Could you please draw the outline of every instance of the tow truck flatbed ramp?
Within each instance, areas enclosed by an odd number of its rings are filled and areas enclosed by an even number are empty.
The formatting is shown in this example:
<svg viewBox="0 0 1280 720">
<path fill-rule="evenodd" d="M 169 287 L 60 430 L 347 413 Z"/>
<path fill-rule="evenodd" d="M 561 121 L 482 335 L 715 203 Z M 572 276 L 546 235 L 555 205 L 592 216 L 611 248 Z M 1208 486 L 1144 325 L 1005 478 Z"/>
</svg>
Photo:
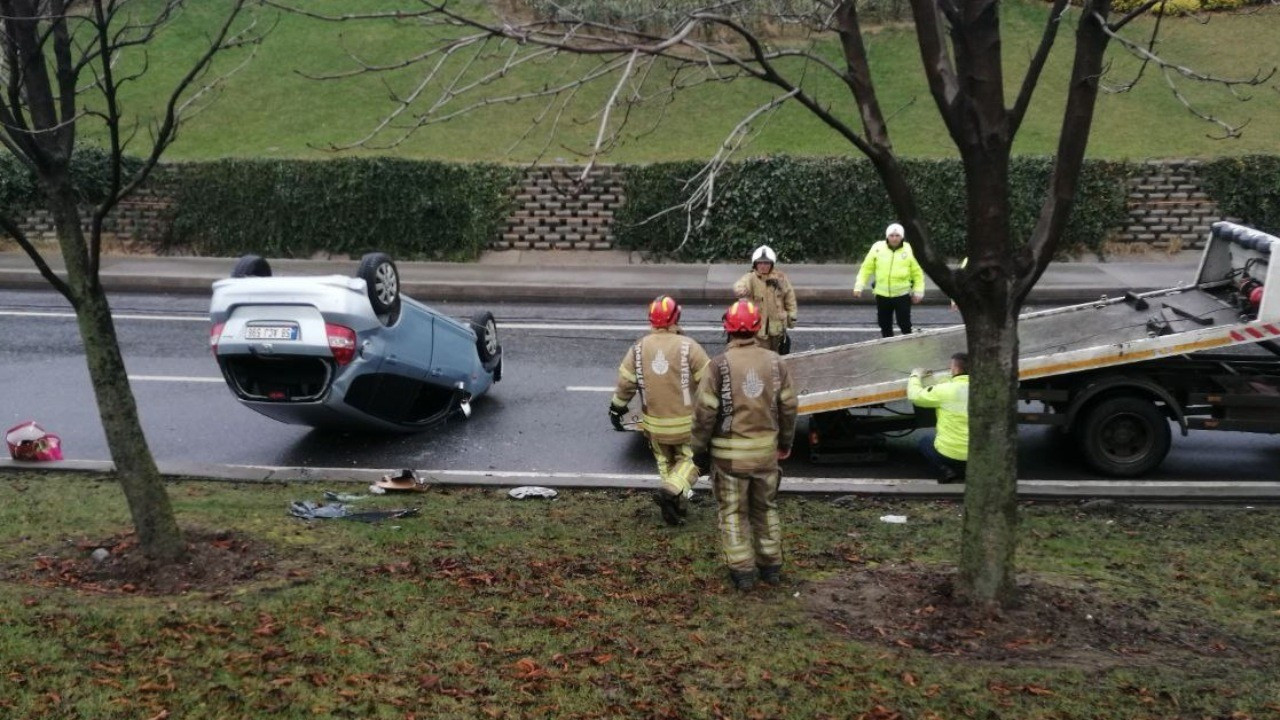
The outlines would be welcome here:
<svg viewBox="0 0 1280 720">
<path fill-rule="evenodd" d="M 1242 226 L 1223 222 L 1214 224 L 1196 280 L 1189 285 L 1025 314 L 1019 317 L 1019 379 L 1037 378 L 1254 343 L 1280 340 L 1280 292 L 1266 293 L 1254 317 L 1246 316 L 1238 300 L 1238 279 L 1246 275 L 1260 279 L 1262 286 L 1280 287 L 1280 263 L 1269 263 L 1272 248 L 1280 248 L 1280 239 Z M 799 398 L 800 415 L 878 405 L 905 399 L 907 373 L 913 368 L 926 368 L 944 376 L 951 354 L 966 351 L 965 327 L 959 325 L 905 335 L 797 353 L 785 357 Z"/>
</svg>

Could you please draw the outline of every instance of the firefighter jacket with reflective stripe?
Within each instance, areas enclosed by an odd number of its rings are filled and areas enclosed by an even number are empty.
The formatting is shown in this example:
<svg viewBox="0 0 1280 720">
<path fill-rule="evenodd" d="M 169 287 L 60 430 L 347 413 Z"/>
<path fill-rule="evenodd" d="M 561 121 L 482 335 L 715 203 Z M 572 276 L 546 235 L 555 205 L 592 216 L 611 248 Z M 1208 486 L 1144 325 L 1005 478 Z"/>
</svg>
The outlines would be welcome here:
<svg viewBox="0 0 1280 720">
<path fill-rule="evenodd" d="M 695 394 L 709 356 L 696 341 L 680 333 L 678 327 L 655 329 L 632 346 L 619 366 L 617 387 L 611 401 L 613 408 L 625 408 L 638 391 L 641 401 L 642 427 L 652 440 L 666 444 L 687 444 L 690 440 Z"/>
<path fill-rule="evenodd" d="M 861 266 L 854 287 L 855 292 L 861 292 L 870 278 L 875 277 L 874 294 L 886 297 L 898 297 L 909 293 L 922 296 L 924 292 L 924 274 L 912 251 L 910 244 L 904 240 L 896 251 L 891 249 L 886 241 L 882 240 L 872 245 Z"/>
<path fill-rule="evenodd" d="M 752 270 L 741 277 L 733 286 L 736 297 L 752 300 L 760 310 L 762 317 L 761 329 L 758 333 L 759 337 L 780 336 L 789 328 L 794 327 L 797 317 L 797 304 L 794 290 L 786 274 L 776 269 L 763 276 Z"/>
<path fill-rule="evenodd" d="M 694 422 L 693 445 L 696 451 L 708 447 L 715 463 L 727 472 L 777 468 L 777 450 L 790 450 L 796 421 L 798 402 L 787 369 L 776 353 L 760 346 L 751 338 L 733 338 L 724 353 L 712 359 L 699 386 Z"/>
<path fill-rule="evenodd" d="M 969 432 L 968 402 L 969 396 L 969 376 L 961 375 L 928 387 L 923 387 L 919 375 L 912 375 L 908 382 L 908 399 L 917 406 L 937 409 L 937 432 L 934 447 L 942 456 L 959 461 L 967 461 Z"/>
</svg>

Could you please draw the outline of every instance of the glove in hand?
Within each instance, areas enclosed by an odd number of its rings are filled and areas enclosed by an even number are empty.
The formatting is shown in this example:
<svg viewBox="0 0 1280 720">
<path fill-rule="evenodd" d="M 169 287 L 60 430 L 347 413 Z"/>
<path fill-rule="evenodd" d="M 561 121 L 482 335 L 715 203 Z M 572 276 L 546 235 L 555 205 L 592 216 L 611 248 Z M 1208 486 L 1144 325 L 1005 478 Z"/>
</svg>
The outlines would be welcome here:
<svg viewBox="0 0 1280 720">
<path fill-rule="evenodd" d="M 618 409 L 610 406 L 609 411 L 610 422 L 615 430 L 620 432 L 625 431 L 622 421 L 625 410 Z"/>
</svg>

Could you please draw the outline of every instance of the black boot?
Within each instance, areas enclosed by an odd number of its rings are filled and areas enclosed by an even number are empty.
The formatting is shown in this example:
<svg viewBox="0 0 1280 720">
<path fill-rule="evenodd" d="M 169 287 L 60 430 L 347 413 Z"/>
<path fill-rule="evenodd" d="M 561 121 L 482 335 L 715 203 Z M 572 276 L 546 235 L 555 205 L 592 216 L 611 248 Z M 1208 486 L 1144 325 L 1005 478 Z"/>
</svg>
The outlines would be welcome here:
<svg viewBox="0 0 1280 720">
<path fill-rule="evenodd" d="M 679 494 L 674 497 L 674 501 L 677 514 L 682 520 L 688 517 L 688 503 L 683 494 Z"/>
<path fill-rule="evenodd" d="M 952 484 L 963 483 L 965 480 L 964 476 L 950 468 L 945 468 L 939 481 L 942 484 Z"/>
<path fill-rule="evenodd" d="M 655 492 L 653 497 L 661 512 L 662 517 L 665 523 L 669 526 L 677 526 L 683 524 L 678 508 L 678 496 L 672 495 L 662 490 Z"/>
<path fill-rule="evenodd" d="M 736 590 L 740 592 L 747 592 L 754 588 L 756 580 L 756 574 L 754 570 L 742 571 L 738 571 L 730 570 L 730 578 Z"/>
<path fill-rule="evenodd" d="M 783 582 L 782 569 L 782 565 L 773 565 L 769 566 L 759 566 L 760 579 L 767 584 L 771 586 L 780 586 Z"/>
</svg>

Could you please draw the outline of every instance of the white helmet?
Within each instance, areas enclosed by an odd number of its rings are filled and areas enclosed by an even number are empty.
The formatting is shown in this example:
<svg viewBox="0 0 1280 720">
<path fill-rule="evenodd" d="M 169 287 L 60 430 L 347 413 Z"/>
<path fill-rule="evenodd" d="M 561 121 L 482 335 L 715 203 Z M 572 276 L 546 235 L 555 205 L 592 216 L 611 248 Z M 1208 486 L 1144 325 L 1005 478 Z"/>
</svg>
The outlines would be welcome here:
<svg viewBox="0 0 1280 720">
<path fill-rule="evenodd" d="M 752 266 L 761 262 L 766 262 L 772 264 L 776 264 L 777 256 L 773 249 L 766 245 L 762 245 L 754 249 L 751 260 Z"/>
<path fill-rule="evenodd" d="M 891 223 L 886 229 L 885 234 L 886 238 L 891 235 L 896 234 L 900 236 L 905 236 L 905 232 L 903 226 L 897 223 Z"/>
</svg>

